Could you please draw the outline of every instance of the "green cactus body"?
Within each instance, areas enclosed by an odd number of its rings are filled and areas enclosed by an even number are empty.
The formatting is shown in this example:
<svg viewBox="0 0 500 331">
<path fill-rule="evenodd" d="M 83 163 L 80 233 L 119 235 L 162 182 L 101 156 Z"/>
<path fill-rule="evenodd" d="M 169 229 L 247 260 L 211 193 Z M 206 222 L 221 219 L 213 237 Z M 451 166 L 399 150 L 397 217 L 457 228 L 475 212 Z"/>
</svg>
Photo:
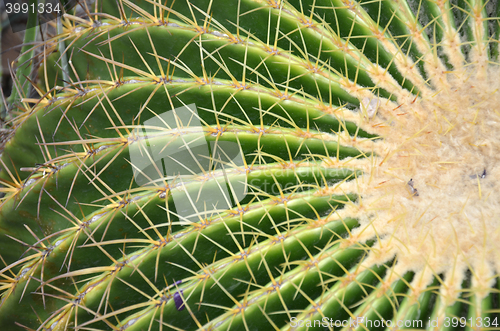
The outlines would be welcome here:
<svg viewBox="0 0 500 331">
<path fill-rule="evenodd" d="M 24 97 L 16 105 L 20 114 L 10 122 L 12 132 L 1 157 L 0 253 L 3 265 L 0 272 L 0 330 L 304 330 L 317 329 L 368 330 L 422 329 L 443 330 L 500 330 L 500 283 L 499 140 L 500 80 L 498 66 L 500 22 L 497 2 L 416 0 L 398 1 L 289 0 L 189 1 L 96 1 L 84 7 L 85 15 L 65 14 L 63 32 L 34 46 L 41 64 L 37 81 L 31 83 L 39 98 Z"/>
</svg>

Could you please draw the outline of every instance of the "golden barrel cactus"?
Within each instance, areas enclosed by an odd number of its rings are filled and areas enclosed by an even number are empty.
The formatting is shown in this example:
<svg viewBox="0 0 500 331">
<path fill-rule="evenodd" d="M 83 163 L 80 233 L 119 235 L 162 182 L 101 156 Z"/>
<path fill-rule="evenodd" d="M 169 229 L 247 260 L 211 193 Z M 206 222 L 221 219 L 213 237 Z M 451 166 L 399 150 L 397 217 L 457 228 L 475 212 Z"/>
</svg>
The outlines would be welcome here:
<svg viewBox="0 0 500 331">
<path fill-rule="evenodd" d="M 38 74 L 28 81 L 24 70 L 17 70 L 10 134 L 1 158 L 0 252 L 3 265 L 0 270 L 0 329 L 5 330 L 354 330 L 428 329 L 433 330 L 499 330 L 500 214 L 500 140 L 500 82 L 499 59 L 500 7 L 496 1 L 466 0 L 176 0 L 85 1 L 53 23 L 57 32 L 26 48 L 35 55 L 27 64 Z"/>
</svg>

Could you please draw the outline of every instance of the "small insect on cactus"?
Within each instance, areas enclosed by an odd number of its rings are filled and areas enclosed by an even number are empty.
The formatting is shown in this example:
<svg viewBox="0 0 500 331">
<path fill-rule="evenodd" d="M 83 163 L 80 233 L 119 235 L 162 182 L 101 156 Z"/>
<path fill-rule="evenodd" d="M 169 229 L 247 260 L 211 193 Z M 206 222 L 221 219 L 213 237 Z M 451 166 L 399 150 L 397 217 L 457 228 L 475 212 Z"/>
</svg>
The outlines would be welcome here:
<svg viewBox="0 0 500 331">
<path fill-rule="evenodd" d="M 13 131 L 2 153 L 0 225 L 1 281 L 0 330 L 204 330 L 377 329 L 500 330 L 500 197 L 500 78 L 499 61 L 500 8 L 496 1 L 387 0 L 258 0 L 94 1 L 79 4 L 85 14 L 69 13 L 62 18 L 58 34 L 32 46 L 37 78 L 28 80 L 37 97 L 23 93 L 25 74 L 14 77 L 21 98 L 14 105 L 18 115 L 9 123 Z"/>
</svg>

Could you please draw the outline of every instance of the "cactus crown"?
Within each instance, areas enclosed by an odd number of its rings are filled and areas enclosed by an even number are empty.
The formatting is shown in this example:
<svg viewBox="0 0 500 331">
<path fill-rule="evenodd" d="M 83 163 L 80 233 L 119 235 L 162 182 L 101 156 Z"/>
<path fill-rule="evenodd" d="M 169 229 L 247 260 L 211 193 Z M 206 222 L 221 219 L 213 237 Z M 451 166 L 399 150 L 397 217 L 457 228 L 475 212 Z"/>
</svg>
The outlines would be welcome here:
<svg viewBox="0 0 500 331">
<path fill-rule="evenodd" d="M 31 87 L 38 96 L 23 95 L 22 76 L 15 77 L 22 98 L 16 105 L 19 114 L 9 123 L 13 129 L 1 158 L 0 252 L 4 266 L 0 272 L 0 326 L 10 329 L 47 330 L 94 330 L 267 329 L 336 328 L 368 330 L 391 326 L 440 329 L 498 327 L 500 239 L 498 132 L 500 7 L 491 1 L 467 0 L 455 2 L 427 0 L 395 1 L 302 0 L 174 1 L 96 1 L 91 4 L 82 3 L 62 20 L 64 30 L 32 48 L 39 54 L 29 64 L 39 72 Z"/>
</svg>

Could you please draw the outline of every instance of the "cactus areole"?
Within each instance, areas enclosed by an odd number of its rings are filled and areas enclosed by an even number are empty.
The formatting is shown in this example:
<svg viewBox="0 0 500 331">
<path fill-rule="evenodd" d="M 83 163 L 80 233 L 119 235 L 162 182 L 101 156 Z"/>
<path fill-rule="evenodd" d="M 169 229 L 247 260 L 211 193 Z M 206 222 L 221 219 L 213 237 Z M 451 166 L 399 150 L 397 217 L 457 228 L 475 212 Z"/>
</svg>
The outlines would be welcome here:
<svg viewBox="0 0 500 331">
<path fill-rule="evenodd" d="M 11 99 L 15 117 L 7 124 L 11 129 L 1 157 L 0 246 L 0 330 L 373 330 L 418 329 L 441 330 L 500 330 L 500 137 L 499 5 L 496 1 L 374 0 L 258 0 L 96 1 L 82 2 L 53 23 L 59 32 L 31 45 L 35 56 L 29 64 L 37 79 L 27 79 L 21 70 L 14 78 L 19 99 Z"/>
</svg>

